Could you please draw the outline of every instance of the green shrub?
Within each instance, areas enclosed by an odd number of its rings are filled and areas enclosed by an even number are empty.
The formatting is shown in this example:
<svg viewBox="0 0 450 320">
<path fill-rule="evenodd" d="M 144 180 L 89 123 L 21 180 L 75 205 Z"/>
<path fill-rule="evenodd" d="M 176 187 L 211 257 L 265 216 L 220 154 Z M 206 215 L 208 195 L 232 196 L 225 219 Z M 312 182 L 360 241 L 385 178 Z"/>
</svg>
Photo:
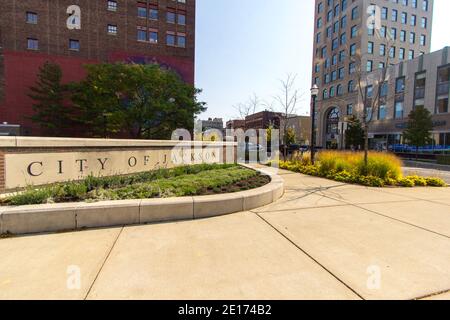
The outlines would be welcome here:
<svg viewBox="0 0 450 320">
<path fill-rule="evenodd" d="M 397 186 L 398 182 L 398 180 L 392 178 L 389 178 L 385 179 L 385 185 L 388 186 Z"/>
<path fill-rule="evenodd" d="M 14 206 L 30 204 L 43 204 L 47 203 L 52 202 L 52 197 L 56 189 L 49 187 L 45 187 L 40 189 L 34 190 L 36 189 L 30 189 L 22 193 L 20 193 L 12 197 L 5 200 L 6 203 Z"/>
<path fill-rule="evenodd" d="M 398 185 L 402 187 L 407 187 L 411 188 L 415 186 L 415 184 L 413 180 L 407 178 L 403 178 L 398 180 Z"/>
<path fill-rule="evenodd" d="M 334 180 L 338 181 L 339 182 L 350 183 L 354 183 L 356 180 L 352 173 L 351 173 L 347 171 L 341 171 L 334 176 Z"/>
<path fill-rule="evenodd" d="M 357 180 L 359 184 L 370 187 L 384 187 L 385 185 L 384 180 L 380 179 L 382 178 L 371 176 L 358 176 L 358 178 Z"/>
<path fill-rule="evenodd" d="M 415 186 L 420 186 L 424 187 L 427 186 L 427 180 L 425 178 L 417 176 L 409 176 L 405 178 L 412 180 L 413 181 Z"/>
<path fill-rule="evenodd" d="M 434 187 L 445 187 L 447 186 L 446 182 L 439 178 L 435 178 L 431 177 L 426 179 L 427 186 Z"/>
</svg>

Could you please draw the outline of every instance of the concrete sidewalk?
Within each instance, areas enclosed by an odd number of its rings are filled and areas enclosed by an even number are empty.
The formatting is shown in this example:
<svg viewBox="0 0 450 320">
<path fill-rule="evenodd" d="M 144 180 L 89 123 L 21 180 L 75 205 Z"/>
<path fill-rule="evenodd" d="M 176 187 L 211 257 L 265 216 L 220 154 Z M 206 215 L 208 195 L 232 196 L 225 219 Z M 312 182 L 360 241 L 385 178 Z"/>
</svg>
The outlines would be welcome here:
<svg viewBox="0 0 450 320">
<path fill-rule="evenodd" d="M 450 299 L 450 189 L 417 188 L 413 189 L 377 189 L 354 186 L 288 172 L 280 171 L 286 182 L 286 195 L 277 203 L 249 212 L 203 220 L 58 234 L 41 235 L 4 239 L 0 239 L 0 299 Z"/>
</svg>

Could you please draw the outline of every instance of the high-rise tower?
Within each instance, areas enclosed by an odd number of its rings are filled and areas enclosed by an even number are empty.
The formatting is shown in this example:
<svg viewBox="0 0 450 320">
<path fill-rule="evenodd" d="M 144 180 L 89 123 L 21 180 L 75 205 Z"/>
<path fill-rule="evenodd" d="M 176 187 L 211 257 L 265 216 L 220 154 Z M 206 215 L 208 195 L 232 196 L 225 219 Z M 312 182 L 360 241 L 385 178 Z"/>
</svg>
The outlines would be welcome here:
<svg viewBox="0 0 450 320">
<path fill-rule="evenodd" d="M 433 14 L 433 0 L 315 0 L 315 24 L 312 81 L 320 88 L 316 110 L 317 126 L 316 145 L 331 148 L 343 145 L 343 126 L 344 118 L 356 113 L 358 109 L 362 107 L 361 96 L 357 87 L 357 76 L 361 75 L 365 76 L 372 72 L 413 59 L 430 52 L 432 20 Z"/>
</svg>

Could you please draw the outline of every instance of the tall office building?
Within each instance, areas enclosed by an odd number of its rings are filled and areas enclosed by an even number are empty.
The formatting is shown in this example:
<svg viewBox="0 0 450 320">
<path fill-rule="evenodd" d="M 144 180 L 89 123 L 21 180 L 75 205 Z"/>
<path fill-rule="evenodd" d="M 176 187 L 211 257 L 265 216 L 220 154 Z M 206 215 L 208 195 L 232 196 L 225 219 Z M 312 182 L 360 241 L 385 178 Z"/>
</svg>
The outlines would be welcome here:
<svg viewBox="0 0 450 320">
<path fill-rule="evenodd" d="M 174 70 L 188 83 L 194 83 L 195 40 L 195 0 L 25 0 L 0 0 L 0 123 L 19 124 L 24 135 L 40 135 L 40 129 L 31 120 L 33 101 L 28 97 L 29 87 L 34 85 L 39 67 L 49 60 L 62 66 L 63 82 L 78 81 L 86 75 L 82 65 L 103 62 L 122 62 L 146 64 L 157 63 L 166 68 Z"/>
<path fill-rule="evenodd" d="M 346 119 L 363 108 L 361 95 L 357 87 L 359 82 L 358 77 L 373 74 L 390 66 L 400 64 L 430 52 L 432 19 L 433 15 L 433 0 L 315 0 L 315 24 L 312 81 L 320 88 L 316 110 L 317 138 L 316 145 L 331 148 L 341 147 L 345 143 L 343 138 Z M 383 119 L 375 119 L 374 123 L 378 121 L 396 121 L 394 111 Z M 381 86 L 376 88 L 370 88 L 370 90 L 381 90 Z"/>
</svg>

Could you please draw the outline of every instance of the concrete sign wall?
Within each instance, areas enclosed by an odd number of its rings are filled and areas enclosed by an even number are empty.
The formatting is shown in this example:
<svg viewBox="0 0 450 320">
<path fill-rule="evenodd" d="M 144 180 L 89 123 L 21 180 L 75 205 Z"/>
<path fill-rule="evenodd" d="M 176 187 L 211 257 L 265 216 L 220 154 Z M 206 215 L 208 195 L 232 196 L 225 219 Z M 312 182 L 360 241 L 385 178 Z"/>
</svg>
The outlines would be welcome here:
<svg viewBox="0 0 450 320">
<path fill-rule="evenodd" d="M 46 140 L 41 143 L 35 140 L 21 141 L 27 147 L 16 145 L 12 148 L 10 142 L 0 140 L 0 192 L 22 188 L 32 185 L 42 185 L 57 182 L 80 180 L 90 175 L 97 176 L 104 176 L 121 175 L 142 172 L 185 165 L 208 163 L 234 162 L 234 159 L 224 159 L 226 144 L 221 143 L 195 144 L 179 143 L 175 142 L 147 141 L 148 143 L 127 141 L 117 141 L 115 145 L 106 140 L 85 140 L 82 147 L 79 140 L 74 140 L 70 144 L 70 139 L 53 140 Z"/>
</svg>

